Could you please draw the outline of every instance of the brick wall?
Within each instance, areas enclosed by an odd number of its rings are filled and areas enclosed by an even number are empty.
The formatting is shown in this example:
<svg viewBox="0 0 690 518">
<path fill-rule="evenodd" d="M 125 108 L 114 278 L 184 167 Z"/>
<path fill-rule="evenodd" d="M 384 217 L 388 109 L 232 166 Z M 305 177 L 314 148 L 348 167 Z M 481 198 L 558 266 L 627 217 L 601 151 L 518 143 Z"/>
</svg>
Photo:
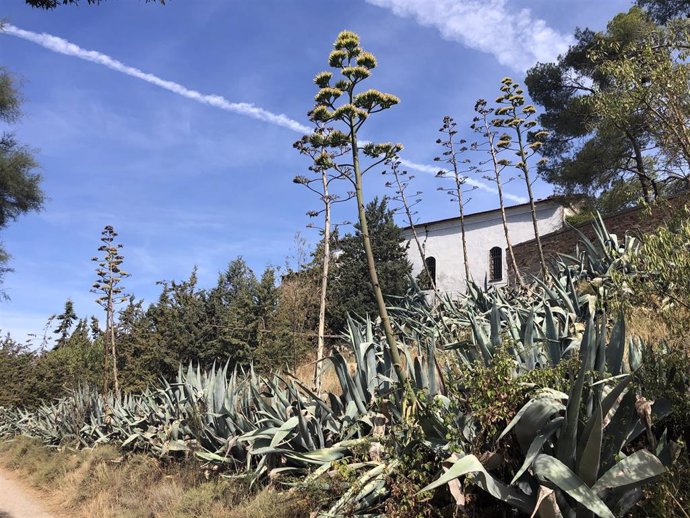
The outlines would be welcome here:
<svg viewBox="0 0 690 518">
<path fill-rule="evenodd" d="M 650 209 L 638 208 L 624 210 L 617 214 L 603 218 L 608 231 L 620 237 L 629 234 L 640 236 L 653 231 L 679 213 L 685 204 L 690 204 L 690 197 L 688 193 L 658 202 Z M 579 234 L 570 226 L 566 229 L 541 236 L 542 245 L 547 262 L 561 254 L 573 254 L 580 238 Z M 536 240 L 530 240 L 513 246 L 517 266 L 523 276 L 527 278 L 540 273 L 539 255 Z M 575 227 L 594 242 L 595 234 L 591 223 L 585 223 Z M 509 278 L 513 282 L 514 274 L 512 263 L 506 250 L 508 261 Z"/>
</svg>

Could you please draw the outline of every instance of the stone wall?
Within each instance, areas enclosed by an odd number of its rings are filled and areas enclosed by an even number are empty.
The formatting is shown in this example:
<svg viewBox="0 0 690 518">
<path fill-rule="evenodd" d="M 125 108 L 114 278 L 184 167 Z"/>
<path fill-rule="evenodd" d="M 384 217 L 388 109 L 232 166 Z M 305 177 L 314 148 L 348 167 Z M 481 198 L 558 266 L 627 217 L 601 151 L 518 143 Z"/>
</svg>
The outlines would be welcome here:
<svg viewBox="0 0 690 518">
<path fill-rule="evenodd" d="M 690 204 L 690 195 L 686 193 L 675 197 L 658 202 L 650 208 L 635 208 L 624 210 L 617 214 L 604 218 L 604 222 L 608 231 L 620 237 L 628 234 L 640 236 L 653 231 L 679 213 L 686 204 Z M 571 227 L 562 230 L 541 236 L 542 245 L 547 262 L 561 254 L 574 254 L 580 235 Z M 532 239 L 513 246 L 516 262 L 521 273 L 526 278 L 540 273 L 539 254 L 536 240 Z M 595 238 L 595 233 L 591 223 L 584 223 L 575 227 L 594 242 Z M 514 270 L 506 250 L 510 281 L 514 281 Z"/>
</svg>

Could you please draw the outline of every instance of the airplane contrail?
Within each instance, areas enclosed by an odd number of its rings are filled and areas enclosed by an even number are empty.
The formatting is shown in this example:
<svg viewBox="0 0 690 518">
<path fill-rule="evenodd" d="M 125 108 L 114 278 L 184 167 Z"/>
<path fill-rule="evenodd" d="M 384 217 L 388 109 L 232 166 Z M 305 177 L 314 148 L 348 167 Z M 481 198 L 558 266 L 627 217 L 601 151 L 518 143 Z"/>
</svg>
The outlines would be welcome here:
<svg viewBox="0 0 690 518">
<path fill-rule="evenodd" d="M 400 158 L 400 163 L 404 166 L 422 172 L 436 175 L 442 168 L 431 166 L 432 165 L 421 164 Z M 495 194 L 497 194 L 497 190 L 489 185 L 483 182 L 467 177 L 465 183 L 482 190 Z M 507 193 L 503 193 L 505 198 L 519 203 L 524 203 L 529 200 L 523 197 Z"/>
<path fill-rule="evenodd" d="M 256 119 L 285 128 L 300 134 L 307 134 L 313 132 L 311 128 L 283 114 L 277 114 L 250 103 L 230 101 L 219 95 L 204 94 L 175 82 L 163 79 L 155 75 L 127 65 L 103 53 L 97 51 L 84 49 L 62 38 L 46 33 L 38 33 L 22 29 L 10 24 L 4 24 L 0 32 L 32 42 L 54 52 L 75 57 L 101 65 L 124 74 L 144 81 L 197 102 Z M 436 174 L 438 167 L 401 160 L 406 167 L 425 173 Z M 481 189 L 495 194 L 497 190 L 479 180 L 467 179 L 468 183 Z M 507 193 L 505 197 L 513 201 L 526 202 L 525 198 Z"/>
<path fill-rule="evenodd" d="M 101 52 L 84 49 L 62 38 L 45 33 L 38 33 L 21 29 L 6 23 L 3 28 L 5 33 L 33 42 L 55 52 L 76 57 L 99 64 L 111 69 L 142 80 L 192 100 L 228 111 L 247 116 L 280 126 L 302 134 L 311 132 L 310 128 L 282 114 L 276 114 L 250 103 L 239 102 L 232 102 L 219 95 L 207 95 L 186 87 L 178 83 L 160 78 L 156 76 L 125 64 Z"/>
</svg>

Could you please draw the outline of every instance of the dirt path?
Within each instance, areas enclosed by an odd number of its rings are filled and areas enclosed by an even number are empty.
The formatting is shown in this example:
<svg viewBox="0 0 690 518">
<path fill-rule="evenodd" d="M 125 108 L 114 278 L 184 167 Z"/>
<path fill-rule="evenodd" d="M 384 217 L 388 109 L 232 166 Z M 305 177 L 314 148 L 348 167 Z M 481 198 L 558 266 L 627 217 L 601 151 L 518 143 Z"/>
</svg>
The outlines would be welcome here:
<svg viewBox="0 0 690 518">
<path fill-rule="evenodd" d="M 41 504 L 39 495 L 21 483 L 14 474 L 4 469 L 0 469 L 0 518 L 58 518 L 57 515 L 53 514 L 48 511 L 46 506 Z"/>
</svg>

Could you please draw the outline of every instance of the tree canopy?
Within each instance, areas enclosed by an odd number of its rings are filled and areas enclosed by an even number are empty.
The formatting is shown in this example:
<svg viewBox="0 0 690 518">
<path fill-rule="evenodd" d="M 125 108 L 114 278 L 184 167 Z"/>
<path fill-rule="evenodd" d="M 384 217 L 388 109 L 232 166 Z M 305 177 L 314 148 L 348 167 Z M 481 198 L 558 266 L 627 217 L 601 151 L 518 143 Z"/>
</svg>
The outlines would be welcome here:
<svg viewBox="0 0 690 518">
<path fill-rule="evenodd" d="M 674 18 L 690 16 L 690 0 L 636 0 L 636 5 L 645 9 L 653 19 L 659 23 L 665 23 Z"/>
<path fill-rule="evenodd" d="M 0 231 L 23 214 L 40 209 L 43 204 L 44 196 L 40 186 L 41 177 L 36 171 L 38 166 L 31 151 L 27 147 L 19 144 L 12 132 L 5 130 L 0 136 Z M 7 125 L 16 121 L 20 115 L 21 100 L 14 77 L 6 70 L 0 67 L 0 123 Z M 0 246 L 0 284 L 4 273 L 10 270 L 7 265 L 9 254 Z"/>
<path fill-rule="evenodd" d="M 544 109 L 539 121 L 549 133 L 541 152 L 549 160 L 541 165 L 539 171 L 543 178 L 567 194 L 585 194 L 596 200 L 596 209 L 614 211 L 631 204 L 640 196 L 649 202 L 662 192 L 677 189 L 678 179 L 688 180 L 690 153 L 690 134 L 687 129 L 690 118 L 690 66 L 687 61 L 690 29 L 688 19 L 678 18 L 668 19 L 666 25 L 659 25 L 654 10 L 671 2 L 643 2 L 649 13 L 637 6 L 615 16 L 604 31 L 577 30 L 575 44 L 555 62 L 538 64 L 528 71 L 526 81 L 531 98 Z"/>
<path fill-rule="evenodd" d="M 538 64 L 528 71 L 525 81 L 532 99 L 544 109 L 538 121 L 549 133 L 540 152 L 549 160 L 540 165 L 539 171 L 543 178 L 568 194 L 577 193 L 592 195 L 608 190 L 631 177 L 637 179 L 640 191 L 648 201 L 654 197 L 656 175 L 644 155 L 652 141 L 647 123 L 637 110 L 628 111 L 624 118 L 613 121 L 596 110 L 593 99 L 602 92 L 607 92 L 611 87 L 611 78 L 591 54 L 603 42 L 617 42 L 621 54 L 627 47 L 656 26 L 641 9 L 635 7 L 627 13 L 619 15 L 610 22 L 605 32 L 599 33 L 586 29 L 575 31 L 576 43 L 555 62 Z"/>
</svg>

